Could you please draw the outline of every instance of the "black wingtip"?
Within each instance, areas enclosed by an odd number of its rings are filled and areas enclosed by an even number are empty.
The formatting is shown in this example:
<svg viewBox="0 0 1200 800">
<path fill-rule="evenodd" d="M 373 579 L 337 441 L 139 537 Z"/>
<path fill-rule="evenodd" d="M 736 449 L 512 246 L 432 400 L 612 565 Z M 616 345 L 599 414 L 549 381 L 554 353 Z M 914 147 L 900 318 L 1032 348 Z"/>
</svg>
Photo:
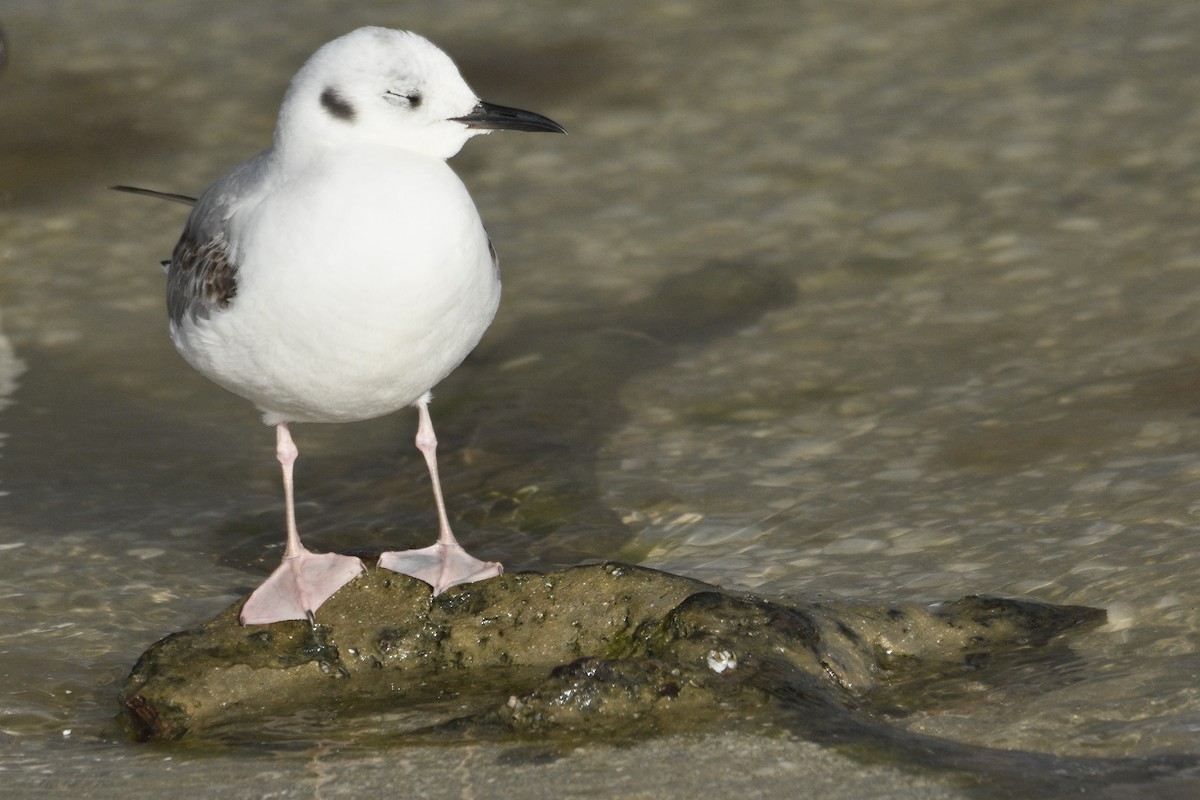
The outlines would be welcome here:
<svg viewBox="0 0 1200 800">
<path fill-rule="evenodd" d="M 192 206 L 197 202 L 197 198 L 181 194 L 164 192 L 144 188 L 125 185 L 116 185 L 108 187 L 112 190 L 118 191 L 175 202 L 187 205 Z"/>
</svg>

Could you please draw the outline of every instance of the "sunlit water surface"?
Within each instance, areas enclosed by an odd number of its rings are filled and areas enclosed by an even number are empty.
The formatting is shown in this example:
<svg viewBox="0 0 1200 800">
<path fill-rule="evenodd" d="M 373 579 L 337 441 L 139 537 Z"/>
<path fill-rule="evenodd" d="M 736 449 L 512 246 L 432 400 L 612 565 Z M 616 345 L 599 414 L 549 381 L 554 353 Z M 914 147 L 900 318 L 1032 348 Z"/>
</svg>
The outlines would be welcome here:
<svg viewBox="0 0 1200 800">
<path fill-rule="evenodd" d="M 502 257 L 506 291 L 499 317 L 475 356 L 439 388 L 434 406 L 451 511 L 468 546 L 519 570 L 616 557 L 764 593 L 925 602 L 979 592 L 1108 608 L 1111 623 L 1074 639 L 1074 678 L 1036 692 L 964 687 L 949 704 L 893 721 L 909 730 L 966 743 L 1074 757 L 1179 765 L 1147 779 L 1150 794 L 1189 796 L 1200 731 L 1200 593 L 1193 558 L 1200 534 L 1200 8 L 1189 2 L 958 3 L 951 0 L 643 4 L 208 2 L 161 4 L 15 0 L 0 9 L 11 52 L 0 91 L 0 778 L 29 796 L 88 790 L 94 796 L 364 796 L 390 786 L 432 796 L 695 796 L 695 787 L 741 796 L 775 796 L 802 781 L 829 796 L 958 796 L 937 774 L 850 759 L 811 743 L 732 732 L 663 739 L 633 750 L 605 745 L 515 750 L 495 745 L 367 750 L 309 740 L 287 749 L 202 752 L 128 744 L 113 723 L 116 688 L 140 652 L 160 636 L 206 619 L 253 586 L 278 558 L 283 538 L 272 438 L 249 405 L 193 375 L 166 339 L 161 271 L 187 210 L 105 190 L 119 182 L 193 194 L 267 142 L 285 81 L 316 46 L 363 23 L 414 28 L 449 50 L 482 97 L 551 115 L 571 136 L 496 135 L 470 143 L 454 163 L 473 193 Z M 297 427 L 301 529 L 315 548 L 412 545 L 432 536 L 434 517 L 409 411 L 366 424 Z"/>
</svg>

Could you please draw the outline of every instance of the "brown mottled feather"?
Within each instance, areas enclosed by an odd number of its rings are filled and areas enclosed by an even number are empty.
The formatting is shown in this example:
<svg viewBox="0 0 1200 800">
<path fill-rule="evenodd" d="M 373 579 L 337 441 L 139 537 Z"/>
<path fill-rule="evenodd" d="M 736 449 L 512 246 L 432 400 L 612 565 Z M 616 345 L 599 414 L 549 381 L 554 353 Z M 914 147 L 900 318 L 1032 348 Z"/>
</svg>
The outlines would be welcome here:
<svg viewBox="0 0 1200 800">
<path fill-rule="evenodd" d="M 172 322 L 178 324 L 189 314 L 193 317 L 208 317 L 213 311 L 227 308 L 237 294 L 237 266 L 229 256 L 226 240 L 222 235 L 201 243 L 186 233 L 176 245 L 168 273 L 167 292 L 167 305 Z"/>
</svg>

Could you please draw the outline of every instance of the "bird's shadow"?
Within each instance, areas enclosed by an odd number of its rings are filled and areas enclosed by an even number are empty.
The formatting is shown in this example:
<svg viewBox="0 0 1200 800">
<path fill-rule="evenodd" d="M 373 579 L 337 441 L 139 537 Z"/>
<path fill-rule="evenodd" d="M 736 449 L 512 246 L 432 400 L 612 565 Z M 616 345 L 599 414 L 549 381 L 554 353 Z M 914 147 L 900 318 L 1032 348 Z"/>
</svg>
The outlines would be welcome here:
<svg viewBox="0 0 1200 800">
<path fill-rule="evenodd" d="M 616 555 L 628 541 L 632 532 L 602 499 L 596 476 L 596 460 L 605 440 L 629 418 L 620 398 L 623 385 L 641 373 L 665 367 L 689 348 L 696 348 L 752 324 L 768 312 L 797 302 L 795 280 L 781 269 L 754 264 L 714 262 L 661 281 L 643 300 L 622 306 L 604 305 L 526 318 L 510 328 L 512 335 L 489 337 L 438 389 L 433 410 L 440 443 L 441 476 L 451 519 L 468 549 L 481 557 L 502 559 L 512 567 L 549 569 Z M 321 549 L 351 551 L 424 546 L 436 531 L 429 483 L 410 451 L 411 432 L 400 437 L 382 464 L 378 453 L 341 455 L 337 475 L 305 486 L 302 527 L 307 542 Z M 222 525 L 229 547 L 220 558 L 226 565 L 266 572 L 276 565 L 282 546 L 278 514 L 261 514 Z"/>
</svg>

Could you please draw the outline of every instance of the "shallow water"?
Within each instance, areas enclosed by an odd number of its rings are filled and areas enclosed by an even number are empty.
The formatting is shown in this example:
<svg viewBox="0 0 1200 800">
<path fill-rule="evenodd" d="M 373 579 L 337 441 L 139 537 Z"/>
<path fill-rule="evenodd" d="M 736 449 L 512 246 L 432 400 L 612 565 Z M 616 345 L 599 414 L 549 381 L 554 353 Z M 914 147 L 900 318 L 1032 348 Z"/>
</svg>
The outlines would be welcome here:
<svg viewBox="0 0 1200 800">
<path fill-rule="evenodd" d="M 0 773 L 31 796 L 87 789 L 95 794 L 358 795 L 401 783 L 419 794 L 660 796 L 702 788 L 769 797 L 800 781 L 845 796 L 957 796 L 935 765 L 916 774 L 812 744 L 735 732 L 664 739 L 638 748 L 474 745 L 358 751 L 315 741 L 301 749 L 204 753 L 127 745 L 113 724 L 115 686 L 154 639 L 209 617 L 256 583 L 281 552 L 280 502 L 270 436 L 248 404 L 204 382 L 176 356 L 165 334 L 161 271 L 187 210 L 104 190 L 122 182 L 192 194 L 268 142 L 279 95 L 295 68 L 319 44 L 362 23 L 413 28 L 446 48 L 482 97 L 543 112 L 568 127 L 569 138 L 496 135 L 470 143 L 456 162 L 502 255 L 506 291 L 498 319 L 474 357 L 439 388 L 434 406 L 451 509 L 468 546 L 519 569 L 617 557 L 761 592 L 923 602 L 979 592 L 1109 608 L 1111 624 L 1073 640 L 1073 679 L 1035 691 L 964 685 L 939 710 L 895 718 L 901 728 L 961 742 L 1080 758 L 1126 759 L 1143 793 L 1188 796 L 1200 729 L 1199 588 L 1190 561 L 1200 539 L 1200 169 L 1200 8 L 1189 2 L 773 3 L 443 4 L 401 9 L 394 4 L 17 2 L 0 9 L 10 53 L 0 80 L 0 508 Z M 301 531 L 315 548 L 414 544 L 431 534 L 434 518 L 409 412 L 370 423 L 298 427 Z"/>
</svg>

